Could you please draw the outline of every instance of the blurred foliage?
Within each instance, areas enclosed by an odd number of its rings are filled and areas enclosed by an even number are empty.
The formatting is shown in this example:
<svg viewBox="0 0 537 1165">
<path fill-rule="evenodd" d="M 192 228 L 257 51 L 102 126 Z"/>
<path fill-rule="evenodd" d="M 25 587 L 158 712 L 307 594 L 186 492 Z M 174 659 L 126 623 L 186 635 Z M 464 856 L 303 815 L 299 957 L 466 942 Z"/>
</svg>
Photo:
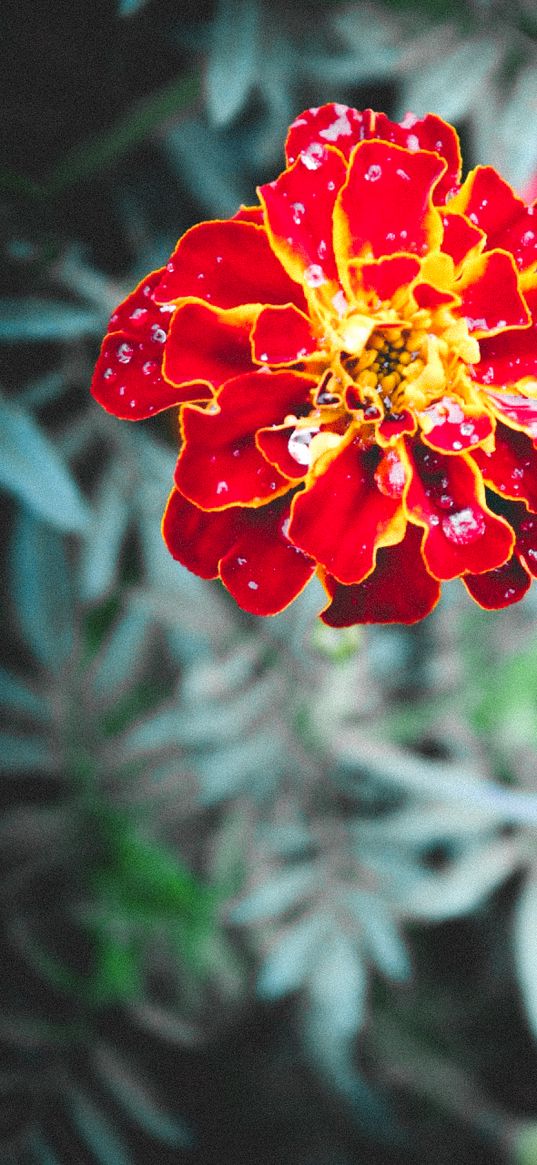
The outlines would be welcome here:
<svg viewBox="0 0 537 1165">
<path fill-rule="evenodd" d="M 523 191 L 537 171 L 537 20 L 534 0 L 386 0 L 380 2 L 229 0 L 192 6 L 172 0 L 124 0 L 67 6 L 18 2 L 3 11 L 6 43 L 0 229 L 5 285 L 0 302 L 3 552 L 4 560 L 0 846 L 3 971 L 1 993 L 0 1156 L 5 1165 L 130 1165 L 256 1161 L 263 1165 L 350 1165 L 355 1162 L 537 1163 L 537 1116 L 533 1086 L 537 1032 L 537 685 L 536 598 L 497 616 L 474 609 L 456 583 L 424 625 L 331 632 L 314 621 L 322 600 L 314 585 L 282 616 L 262 622 L 243 615 L 217 586 L 191 577 L 167 556 L 160 539 L 160 518 L 171 480 L 176 447 L 175 423 L 165 416 L 133 428 L 104 415 L 87 394 L 93 365 L 110 311 L 141 275 L 165 261 L 179 233 L 202 216 L 230 214 L 280 168 L 286 126 L 303 107 L 331 99 L 403 113 L 433 110 L 458 122 L 467 164 L 492 163 Z"/>
</svg>

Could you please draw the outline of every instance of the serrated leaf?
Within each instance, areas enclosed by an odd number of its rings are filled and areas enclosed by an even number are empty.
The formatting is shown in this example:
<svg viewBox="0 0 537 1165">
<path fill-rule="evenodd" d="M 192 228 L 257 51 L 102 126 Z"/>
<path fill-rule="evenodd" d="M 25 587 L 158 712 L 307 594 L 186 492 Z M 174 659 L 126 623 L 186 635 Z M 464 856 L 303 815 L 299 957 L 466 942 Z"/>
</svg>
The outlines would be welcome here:
<svg viewBox="0 0 537 1165">
<path fill-rule="evenodd" d="M 63 539 L 59 533 L 37 521 L 23 510 L 18 516 L 13 535 L 11 563 L 11 584 L 12 600 L 24 639 L 38 660 L 46 667 L 56 670 L 66 663 L 74 647 L 73 611 L 70 571 Z"/>
<path fill-rule="evenodd" d="M 429 63 L 421 69 L 414 69 L 405 79 L 397 116 L 402 115 L 409 109 L 420 117 L 432 110 L 450 122 L 459 121 L 467 116 L 487 77 L 499 64 L 504 51 L 503 42 L 494 36 L 479 36 L 467 40 L 452 47 L 448 46 Z"/>
<path fill-rule="evenodd" d="M 133 1165 L 133 1161 L 123 1142 L 118 1136 L 107 1119 L 89 1098 L 78 1090 L 70 1096 L 69 1107 L 74 1123 L 87 1146 L 91 1151 L 98 1165 Z"/>
<path fill-rule="evenodd" d="M 2 456 L 0 460 L 0 486 L 14 494 L 40 518 L 65 531 L 81 532 L 87 526 L 89 510 L 66 464 L 58 451 L 30 415 L 16 405 L 0 396 L 0 425 L 2 433 Z"/>
<path fill-rule="evenodd" d="M 324 1022 L 332 1034 L 339 1033 L 342 1038 L 350 1039 L 358 1032 L 365 1018 L 367 975 L 361 955 L 354 942 L 335 926 L 325 940 L 324 947 L 318 954 L 309 976 L 308 995 L 311 1009 L 318 1014 L 320 1022 Z"/>
<path fill-rule="evenodd" d="M 213 26 L 212 46 L 207 64 L 205 78 L 207 108 L 211 121 L 218 127 L 228 124 L 242 108 L 256 79 L 258 42 L 259 10 L 257 0 L 220 0 Z"/>
<path fill-rule="evenodd" d="M 362 891 L 348 891 L 345 896 L 345 903 L 357 919 L 359 924 L 363 943 L 370 958 L 380 971 L 394 981 L 405 982 L 411 974 L 411 965 L 407 950 L 396 924 L 379 896 Z"/>
<path fill-rule="evenodd" d="M 20 299 L 2 298 L 0 302 L 0 341 L 8 343 L 46 342 L 63 343 L 89 335 L 99 334 L 102 324 L 100 316 L 94 311 L 65 302 L 34 298 L 30 299 Z"/>
<path fill-rule="evenodd" d="M 404 894 L 404 908 L 409 917 L 437 922 L 461 916 L 474 910 L 516 870 L 522 860 L 522 849 L 518 838 L 497 838 L 484 846 L 473 848 L 452 864 L 446 872 L 425 873 L 417 878 L 413 889 L 407 887 Z"/>
<path fill-rule="evenodd" d="M 288 927 L 284 932 L 279 934 L 277 941 L 269 952 L 262 965 L 257 982 L 257 991 L 262 998 L 271 1000 L 280 998 L 300 988 L 303 984 L 311 970 L 311 962 L 326 929 L 326 921 L 317 914 L 308 914 L 295 925 Z"/>
<path fill-rule="evenodd" d="M 116 1051 L 104 1044 L 99 1044 L 93 1051 L 93 1058 L 99 1072 L 109 1090 L 131 1119 L 142 1126 L 145 1132 L 167 1145 L 189 1147 L 192 1143 L 192 1135 L 183 1123 L 163 1111 L 157 1098 L 151 1095 L 144 1078 L 145 1072 L 142 1078 L 135 1075 L 131 1064 Z"/>
<path fill-rule="evenodd" d="M 535 1038 L 537 1039 L 537 880 L 533 874 L 526 881 L 519 895 L 514 918 L 514 957 L 522 995 L 529 1023 Z"/>
<path fill-rule="evenodd" d="M 265 921 L 284 914 L 292 908 L 307 901 L 317 881 L 317 873 L 313 865 L 305 865 L 282 871 L 261 884 L 231 910 L 230 919 L 235 925 L 248 925 Z"/>
</svg>

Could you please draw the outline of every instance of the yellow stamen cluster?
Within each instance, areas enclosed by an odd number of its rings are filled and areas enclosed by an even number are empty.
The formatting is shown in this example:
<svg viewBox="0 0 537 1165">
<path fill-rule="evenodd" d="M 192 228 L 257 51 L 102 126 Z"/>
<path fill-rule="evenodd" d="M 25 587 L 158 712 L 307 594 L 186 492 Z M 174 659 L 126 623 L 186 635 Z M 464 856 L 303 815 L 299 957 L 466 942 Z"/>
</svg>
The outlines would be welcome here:
<svg viewBox="0 0 537 1165">
<path fill-rule="evenodd" d="M 424 360 L 420 358 L 426 339 L 426 332 L 412 330 L 404 333 L 400 331 L 394 334 L 378 331 L 373 333 L 360 356 L 344 358 L 342 362 L 346 370 L 352 377 L 356 385 L 363 390 L 375 390 L 383 397 L 388 399 L 385 403 L 394 405 L 401 392 L 397 391 L 402 382 L 412 380 L 420 374 L 424 367 Z"/>
</svg>

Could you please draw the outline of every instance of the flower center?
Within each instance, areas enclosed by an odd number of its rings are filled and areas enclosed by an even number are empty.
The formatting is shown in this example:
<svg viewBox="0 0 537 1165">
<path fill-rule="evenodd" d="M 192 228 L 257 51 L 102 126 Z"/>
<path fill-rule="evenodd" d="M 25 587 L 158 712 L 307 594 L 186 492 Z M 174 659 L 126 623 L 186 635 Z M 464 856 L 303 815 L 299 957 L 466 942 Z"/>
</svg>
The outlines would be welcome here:
<svg viewBox="0 0 537 1165">
<path fill-rule="evenodd" d="M 349 408 L 354 409 L 365 403 L 378 408 L 380 403 L 388 413 L 393 413 L 404 406 L 406 390 L 410 383 L 421 374 L 425 366 L 423 352 L 427 337 L 424 331 L 412 330 L 407 333 L 391 329 L 390 332 L 374 331 L 359 357 L 342 353 L 340 359 L 342 367 L 351 379 L 351 384 L 347 386 L 346 401 Z"/>
</svg>

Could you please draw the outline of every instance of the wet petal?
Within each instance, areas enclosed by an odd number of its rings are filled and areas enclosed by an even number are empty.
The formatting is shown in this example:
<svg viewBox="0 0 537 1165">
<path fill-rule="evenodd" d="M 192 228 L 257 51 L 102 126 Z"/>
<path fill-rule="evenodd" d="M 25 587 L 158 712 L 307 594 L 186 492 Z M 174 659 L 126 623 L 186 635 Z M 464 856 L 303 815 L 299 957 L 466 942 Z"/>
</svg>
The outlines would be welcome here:
<svg viewBox="0 0 537 1165">
<path fill-rule="evenodd" d="M 152 293 L 160 279 L 161 271 L 156 271 L 145 278 L 114 312 L 109 322 L 109 334 L 105 337 L 92 379 L 91 390 L 94 397 L 107 411 L 122 419 L 135 420 L 145 419 L 163 410 L 187 401 L 208 399 L 211 395 L 210 389 L 200 384 L 180 388 L 164 381 L 162 369 L 164 351 L 173 308 L 157 306 L 153 301 Z"/>
<path fill-rule="evenodd" d="M 537 291 L 533 289 L 525 293 L 526 302 L 533 317 L 532 326 L 520 331 L 508 331 L 480 341 L 481 362 L 473 367 L 473 372 L 476 380 L 485 385 L 508 386 L 515 385 L 526 376 L 537 377 Z"/>
<path fill-rule="evenodd" d="M 436 604 L 440 595 L 440 583 L 427 572 L 420 549 L 423 533 L 418 527 L 408 524 L 404 539 L 394 546 L 379 549 L 375 569 L 361 584 L 345 587 L 329 577 L 325 581 L 325 586 L 333 601 L 321 614 L 322 620 L 330 626 L 343 627 L 359 623 L 414 623 L 427 616 Z"/>
<path fill-rule="evenodd" d="M 289 517 L 289 504 L 287 499 L 282 499 L 271 504 L 255 510 L 243 511 L 244 518 L 238 530 L 235 542 L 220 563 L 220 579 L 242 608 L 253 614 L 262 616 L 276 614 L 292 602 L 308 583 L 316 565 L 288 541 L 286 533 Z"/>
<path fill-rule="evenodd" d="M 462 214 L 449 211 L 442 214 L 442 221 L 444 229 L 444 234 L 442 244 L 442 251 L 452 256 L 457 267 L 467 255 L 476 248 L 481 249 L 486 239 L 485 233 L 473 224 Z"/>
<path fill-rule="evenodd" d="M 454 313 L 465 318 L 469 331 L 479 337 L 485 337 L 508 328 L 521 328 L 530 323 L 530 316 L 519 286 L 517 270 L 512 257 L 501 251 L 491 251 L 467 261 L 455 286 L 455 290 L 461 295 L 462 304 Z"/>
<path fill-rule="evenodd" d="M 289 481 L 273 466 L 268 463 L 258 448 L 255 439 L 256 430 L 272 423 L 278 423 L 289 413 L 304 405 L 315 382 L 312 378 L 289 372 L 271 373 L 261 371 L 241 376 L 227 382 L 218 393 L 218 412 L 189 406 L 183 410 L 181 427 L 184 442 L 176 468 L 176 483 L 180 491 L 190 500 L 203 509 L 219 509 L 236 504 L 256 506 L 270 500 L 289 487 Z"/>
<path fill-rule="evenodd" d="M 342 278 L 346 275 L 346 263 L 355 257 L 376 258 L 404 251 L 422 255 L 440 244 L 442 233 L 440 214 L 433 208 L 431 198 L 433 189 L 446 164 L 436 155 L 419 151 L 414 153 L 391 144 L 377 141 L 364 141 L 356 147 L 350 163 L 347 180 L 338 198 L 334 213 L 334 241 Z"/>
<path fill-rule="evenodd" d="M 525 270 L 537 262 L 537 207 L 533 206 L 524 209 L 515 221 L 500 230 L 493 238 L 494 246 L 500 247 L 512 253 L 519 270 Z"/>
<path fill-rule="evenodd" d="M 414 256 L 403 254 L 396 254 L 373 261 L 366 262 L 356 261 L 349 264 L 349 279 L 352 290 L 356 296 L 362 291 L 373 292 L 381 301 L 390 300 L 398 289 L 411 283 L 420 270 L 419 260 Z"/>
<path fill-rule="evenodd" d="M 529 513 L 521 507 L 517 507 L 518 513 L 515 519 L 512 523 L 516 530 L 516 551 L 522 558 L 525 565 L 533 577 L 537 577 L 537 514 Z"/>
<path fill-rule="evenodd" d="M 489 414 L 485 411 L 478 413 L 469 410 L 468 406 L 463 406 L 460 401 L 448 396 L 445 396 L 419 413 L 419 421 L 425 441 L 434 448 L 442 452 L 451 453 L 474 448 L 489 437 L 493 431 L 493 425 Z"/>
<path fill-rule="evenodd" d="M 264 364 L 275 365 L 295 363 L 317 351 L 319 347 L 319 340 L 313 332 L 311 323 L 307 316 L 292 305 L 278 307 L 265 307 L 258 317 L 252 333 L 252 348 L 254 359 Z"/>
<path fill-rule="evenodd" d="M 260 206 L 249 206 L 241 205 L 239 209 L 232 217 L 233 221 L 251 222 L 257 225 L 263 225 L 263 208 Z"/>
<path fill-rule="evenodd" d="M 253 368 L 250 346 L 250 332 L 252 324 L 252 312 L 241 309 L 218 310 L 198 301 L 191 301 L 180 305 L 173 316 L 164 356 L 164 372 L 167 380 L 175 384 L 203 381 L 216 388 L 229 379 Z"/>
<path fill-rule="evenodd" d="M 505 564 L 493 570 L 477 575 L 465 575 L 462 580 L 471 596 L 480 606 L 488 610 L 496 610 L 504 608 L 521 600 L 527 592 L 531 583 L 531 578 L 521 562 L 514 554 Z"/>
<path fill-rule="evenodd" d="M 531 510 L 537 510 L 537 452 L 530 437 L 519 431 L 497 424 L 494 451 L 489 453 L 482 449 L 475 450 L 474 459 L 479 467 L 485 481 L 502 496 L 515 500 L 525 500 Z"/>
<path fill-rule="evenodd" d="M 308 109 L 298 116 L 290 127 L 286 143 L 286 157 L 290 166 L 303 151 L 307 158 L 315 162 L 327 145 L 335 147 L 348 159 L 354 146 L 365 137 L 374 136 L 373 129 L 375 115 L 372 110 L 358 111 L 340 103 L 329 103 L 320 107 Z"/>
<path fill-rule="evenodd" d="M 178 490 L 174 489 L 171 494 L 163 517 L 162 529 L 163 537 L 168 549 L 174 558 L 198 576 L 208 579 L 218 577 L 218 562 L 234 543 L 244 512 L 240 507 L 231 507 L 225 510 L 209 512 L 200 509 L 184 498 Z"/>
<path fill-rule="evenodd" d="M 425 562 L 432 574 L 441 579 L 450 579 L 465 573 L 479 573 L 501 566 L 510 555 L 514 541 L 513 531 L 506 521 L 491 513 L 485 505 L 484 489 L 479 473 L 462 455 L 457 457 L 444 455 L 419 444 L 407 442 L 411 478 L 406 497 L 406 506 L 410 519 L 425 527 L 427 532 L 423 547 Z"/>
<path fill-rule="evenodd" d="M 420 119 L 409 112 L 400 124 L 392 122 L 382 112 L 375 116 L 375 136 L 395 143 L 412 151 L 420 149 L 435 152 L 445 160 L 447 168 L 445 173 L 435 188 L 433 198 L 435 203 L 442 204 L 457 187 L 459 182 L 462 162 L 458 136 L 453 127 L 435 114 L 428 114 Z"/>
<path fill-rule="evenodd" d="M 404 410 L 401 414 L 386 414 L 379 426 L 377 436 L 380 444 L 383 445 L 393 444 L 395 439 L 405 434 L 412 435 L 415 433 L 417 425 L 415 415 L 408 410 Z"/>
<path fill-rule="evenodd" d="M 300 427 L 294 423 L 275 426 L 259 429 L 256 435 L 256 444 L 263 454 L 267 461 L 276 466 L 287 478 L 300 480 L 305 477 L 309 469 L 310 455 L 310 447 L 313 436 L 319 432 L 318 427 Z"/>
<path fill-rule="evenodd" d="M 416 284 L 413 288 L 413 295 L 417 305 L 421 309 L 427 309 L 434 310 L 440 307 L 445 306 L 452 307 L 460 305 L 461 301 L 460 297 L 452 292 L 440 289 L 428 283 L 423 282 Z"/>
<path fill-rule="evenodd" d="M 259 196 L 264 206 L 267 226 L 272 246 L 280 261 L 294 280 L 303 281 L 312 289 L 327 283 L 337 283 L 337 270 L 332 243 L 332 214 L 335 200 L 345 179 L 346 167 L 341 155 L 332 148 L 324 148 L 314 159 L 301 153 L 295 163 L 274 181 L 259 188 Z"/>
<path fill-rule="evenodd" d="M 356 437 L 339 452 L 308 488 L 294 498 L 289 534 L 293 542 L 323 565 L 339 581 L 347 584 L 361 581 L 373 568 L 377 547 L 399 541 L 405 531 L 399 495 L 380 488 L 375 475 L 381 460 L 380 451 L 374 447 L 364 448 Z"/>
<path fill-rule="evenodd" d="M 537 440 L 537 401 L 520 395 L 504 393 L 493 393 L 489 391 L 487 396 L 498 416 L 512 427 L 516 429 L 521 429 L 528 433 L 534 441 Z"/>
<path fill-rule="evenodd" d="M 489 246 L 499 246 L 497 236 L 518 218 L 524 208 L 524 201 L 516 195 L 508 183 L 491 166 L 477 166 L 467 177 L 460 190 L 450 204 L 450 210 L 464 213 L 472 223 L 485 232 L 489 239 Z"/>
<path fill-rule="evenodd" d="M 154 294 L 159 303 L 191 297 L 200 298 L 217 307 L 232 308 L 249 303 L 278 304 L 292 302 L 303 309 L 305 302 L 301 290 L 288 276 L 272 250 L 264 228 L 247 221 L 228 220 L 202 223 L 190 229 L 179 241 Z"/>
</svg>

